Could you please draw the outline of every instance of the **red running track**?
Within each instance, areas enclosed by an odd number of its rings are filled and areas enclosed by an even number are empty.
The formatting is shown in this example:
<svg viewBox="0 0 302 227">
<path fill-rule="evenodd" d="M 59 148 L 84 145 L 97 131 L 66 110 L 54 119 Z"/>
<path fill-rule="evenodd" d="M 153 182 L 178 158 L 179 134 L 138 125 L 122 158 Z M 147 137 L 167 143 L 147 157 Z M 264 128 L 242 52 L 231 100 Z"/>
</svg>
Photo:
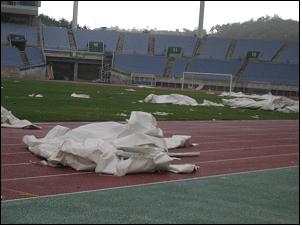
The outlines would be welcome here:
<svg viewBox="0 0 302 227">
<path fill-rule="evenodd" d="M 191 135 L 193 143 L 199 143 L 196 147 L 178 149 L 173 151 L 200 151 L 201 155 L 197 157 L 187 157 L 174 163 L 195 163 L 201 167 L 195 173 L 189 174 L 157 173 L 135 174 L 120 177 L 73 170 L 69 168 L 54 168 L 37 164 L 41 159 L 30 153 L 22 142 L 22 136 L 27 135 L 35 135 L 42 138 L 54 126 L 58 124 L 73 128 L 87 123 L 64 122 L 54 123 L 38 123 L 43 130 L 33 130 L 1 128 L 1 194 L 5 200 L 60 194 L 118 187 L 124 186 L 202 177 L 207 176 L 258 170 L 293 166 L 297 166 L 299 162 L 299 120 L 274 120 L 264 121 L 253 120 L 251 121 L 175 121 L 159 122 L 159 126 L 163 129 L 165 136 L 169 136 L 178 134 Z"/>
</svg>

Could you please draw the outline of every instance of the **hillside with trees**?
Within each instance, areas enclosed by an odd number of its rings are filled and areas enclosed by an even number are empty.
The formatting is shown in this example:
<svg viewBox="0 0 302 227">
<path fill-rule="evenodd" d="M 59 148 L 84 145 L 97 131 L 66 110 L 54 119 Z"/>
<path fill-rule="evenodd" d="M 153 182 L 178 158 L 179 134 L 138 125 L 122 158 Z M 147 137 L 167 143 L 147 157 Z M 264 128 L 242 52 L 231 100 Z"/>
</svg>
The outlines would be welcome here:
<svg viewBox="0 0 302 227">
<path fill-rule="evenodd" d="M 246 22 L 240 23 L 235 23 L 220 25 L 213 26 L 210 31 L 209 36 L 221 37 L 239 39 L 252 39 L 275 40 L 295 40 L 295 41 L 299 40 L 299 22 L 292 20 L 285 20 L 281 18 L 277 15 L 273 17 L 265 16 L 267 17 L 261 17 L 256 20 L 250 20 Z"/>
<path fill-rule="evenodd" d="M 299 22 L 292 20 L 285 20 L 281 18 L 277 15 L 271 17 L 269 16 L 261 17 L 256 20 L 251 19 L 251 20 L 241 23 L 231 23 L 220 25 L 216 25 L 212 27 L 210 31 L 207 35 L 210 36 L 230 38 L 237 39 L 254 39 L 292 41 L 299 41 Z M 197 29 L 193 30 L 183 28 L 181 32 L 179 29 L 173 31 L 159 30 L 146 28 L 142 29 L 135 29 L 137 28 L 127 29 L 119 28 L 117 25 L 112 27 L 100 27 L 96 29 L 101 30 L 112 30 L 124 32 L 126 31 L 131 32 L 145 32 L 166 34 L 183 35 L 189 35 L 191 36 L 197 34 Z M 71 28 L 72 23 L 64 18 L 57 20 L 46 15 L 40 14 L 39 17 L 44 25 L 51 26 L 57 26 L 62 27 Z M 78 25 L 78 29 L 90 29 L 85 25 L 82 27 Z"/>
</svg>

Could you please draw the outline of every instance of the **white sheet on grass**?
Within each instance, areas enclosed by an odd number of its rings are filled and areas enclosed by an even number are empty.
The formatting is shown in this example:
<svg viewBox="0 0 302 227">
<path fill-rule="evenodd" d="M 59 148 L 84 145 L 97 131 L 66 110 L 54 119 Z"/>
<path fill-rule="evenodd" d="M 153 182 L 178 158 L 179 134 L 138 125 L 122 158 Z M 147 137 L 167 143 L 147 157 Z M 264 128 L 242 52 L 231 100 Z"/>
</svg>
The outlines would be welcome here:
<svg viewBox="0 0 302 227">
<path fill-rule="evenodd" d="M 73 93 L 72 92 L 71 97 L 80 98 L 84 98 L 88 99 L 91 97 L 89 95 L 83 94 L 79 94 Z"/>
<path fill-rule="evenodd" d="M 216 103 L 205 99 L 202 104 L 199 105 L 202 106 L 211 106 L 220 107 L 224 107 L 224 105 L 220 103 Z"/>
<path fill-rule="evenodd" d="M 5 108 L 1 106 L 1 127 L 16 128 L 32 128 L 39 129 L 42 127 L 33 124 L 27 120 L 20 120 L 14 116 L 11 112 L 12 111 L 9 111 Z"/>
<path fill-rule="evenodd" d="M 196 100 L 188 96 L 178 94 L 162 95 L 149 94 L 144 100 L 144 102 L 149 103 L 155 103 L 162 104 L 167 103 L 181 105 L 185 105 L 198 106 L 198 104 Z"/>
<path fill-rule="evenodd" d="M 39 139 L 32 135 L 23 136 L 23 141 L 31 152 L 48 160 L 49 165 L 54 165 L 59 164 L 71 167 L 77 170 L 93 170 L 98 173 L 103 173 L 121 176 L 129 173 L 148 172 L 152 172 L 161 170 L 179 173 L 188 173 L 192 172 L 198 168 L 195 164 L 186 164 L 172 165 L 170 164 L 175 158 L 170 157 L 167 153 L 169 147 L 175 147 L 179 145 L 188 145 L 190 137 L 179 136 L 174 140 L 170 138 L 167 142 L 165 138 L 164 139 L 162 130 L 158 128 L 156 120 L 151 114 L 143 112 L 132 112 L 129 120 L 124 124 L 113 122 L 105 122 L 88 124 L 71 130 L 67 127 L 57 126 L 50 130 L 44 138 Z"/>
<path fill-rule="evenodd" d="M 223 104 L 227 106 L 229 106 L 233 108 L 249 108 L 254 109 L 269 110 L 283 112 L 287 113 L 294 112 L 299 112 L 299 101 L 295 101 L 285 97 L 281 96 L 275 96 L 271 94 L 261 95 L 245 95 L 241 93 L 236 95 L 236 93 L 233 93 L 232 96 L 234 95 L 238 98 L 228 99 L 222 99 Z"/>
</svg>

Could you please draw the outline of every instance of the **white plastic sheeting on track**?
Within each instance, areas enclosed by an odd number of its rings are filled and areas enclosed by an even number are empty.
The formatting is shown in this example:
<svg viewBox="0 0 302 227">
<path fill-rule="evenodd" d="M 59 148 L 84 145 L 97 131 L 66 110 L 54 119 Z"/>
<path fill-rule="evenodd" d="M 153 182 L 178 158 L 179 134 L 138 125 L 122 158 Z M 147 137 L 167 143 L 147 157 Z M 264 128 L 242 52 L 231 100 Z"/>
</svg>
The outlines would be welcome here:
<svg viewBox="0 0 302 227">
<path fill-rule="evenodd" d="M 231 96 L 236 97 L 238 98 L 228 99 L 222 99 L 223 104 L 227 106 L 229 106 L 233 108 L 248 108 L 255 109 L 268 110 L 281 112 L 288 113 L 295 112 L 299 112 L 299 101 L 295 101 L 285 97 L 281 96 L 275 96 L 271 94 L 259 95 L 246 95 L 240 92 L 238 93 L 231 93 Z M 222 95 L 220 96 L 225 96 L 227 93 Z"/>
<path fill-rule="evenodd" d="M 131 173 L 135 173 L 161 171 L 169 171 L 177 173 L 190 173 L 199 168 L 193 164 L 170 164 L 175 158 L 170 157 L 167 152 L 169 148 L 189 145 L 191 136 L 178 136 L 174 138 L 164 139 L 162 130 L 158 128 L 156 120 L 151 114 L 143 112 L 132 112 L 129 120 L 124 124 L 113 122 L 105 122 L 88 124 L 71 130 L 67 127 L 57 126 L 50 130 L 44 138 L 38 139 L 32 135 L 23 136 L 23 141 L 31 152 L 46 159 L 51 166 L 60 164 L 78 170 L 87 170 L 99 173 L 111 174 L 121 176 Z"/>
<path fill-rule="evenodd" d="M 42 127 L 33 124 L 27 120 L 21 120 L 16 117 L 9 111 L 5 108 L 1 106 L 1 127 L 14 128 L 28 128 L 39 129 Z"/>
</svg>

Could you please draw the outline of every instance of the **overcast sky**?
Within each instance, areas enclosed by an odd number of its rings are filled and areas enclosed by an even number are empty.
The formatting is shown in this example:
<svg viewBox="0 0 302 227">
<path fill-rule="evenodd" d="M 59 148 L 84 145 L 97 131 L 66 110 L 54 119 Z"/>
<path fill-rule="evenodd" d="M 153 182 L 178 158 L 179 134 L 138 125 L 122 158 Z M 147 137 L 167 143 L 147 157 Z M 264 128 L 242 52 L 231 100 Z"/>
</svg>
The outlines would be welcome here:
<svg viewBox="0 0 302 227">
<path fill-rule="evenodd" d="M 125 1 L 121 2 L 117 1 L 79 1 L 78 23 L 82 26 L 86 25 L 92 29 L 99 27 L 105 27 L 118 26 L 121 28 L 130 29 L 134 27 L 138 29 L 147 28 L 161 30 L 173 30 L 186 28 L 192 30 L 198 26 L 199 6 L 199 1 L 177 1 L 173 2 L 159 1 Z M 206 1 L 205 5 L 204 28 L 208 31 L 217 24 L 222 24 L 238 22 L 242 22 L 268 15 L 271 16 L 277 14 L 284 19 L 291 19 L 299 21 L 299 1 L 226 1 L 222 2 L 218 1 Z M 73 1 L 41 1 L 41 5 L 39 12 L 58 19 L 63 18 L 72 21 Z"/>
</svg>

